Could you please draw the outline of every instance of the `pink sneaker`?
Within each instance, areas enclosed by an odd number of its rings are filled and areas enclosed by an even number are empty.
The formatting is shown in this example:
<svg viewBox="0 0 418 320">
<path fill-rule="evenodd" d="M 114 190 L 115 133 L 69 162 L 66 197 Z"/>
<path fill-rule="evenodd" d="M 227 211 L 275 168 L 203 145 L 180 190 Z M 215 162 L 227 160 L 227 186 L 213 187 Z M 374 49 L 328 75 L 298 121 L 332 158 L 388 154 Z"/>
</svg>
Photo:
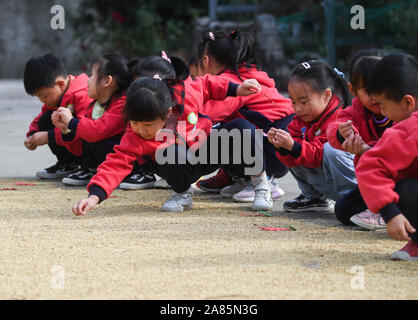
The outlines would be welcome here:
<svg viewBox="0 0 418 320">
<path fill-rule="evenodd" d="M 386 224 L 380 214 L 375 214 L 368 210 L 368 209 L 356 215 L 355 215 L 350 218 L 350 221 L 358 226 L 368 230 L 375 230 L 382 229 L 386 228 Z"/>
<path fill-rule="evenodd" d="M 393 253 L 391 257 L 392 260 L 417 261 L 418 261 L 418 243 L 413 242 L 415 241 L 410 240 L 402 249 Z"/>
</svg>

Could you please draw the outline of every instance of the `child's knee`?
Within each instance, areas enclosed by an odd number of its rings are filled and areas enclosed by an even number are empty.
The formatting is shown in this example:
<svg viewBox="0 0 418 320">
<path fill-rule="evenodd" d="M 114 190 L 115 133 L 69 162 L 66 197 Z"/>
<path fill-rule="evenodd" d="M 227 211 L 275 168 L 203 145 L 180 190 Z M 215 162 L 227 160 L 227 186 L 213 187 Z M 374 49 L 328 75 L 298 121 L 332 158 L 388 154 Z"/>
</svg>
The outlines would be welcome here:
<svg viewBox="0 0 418 320">
<path fill-rule="evenodd" d="M 351 154 L 347 152 L 337 149 L 333 148 L 328 142 L 324 144 L 323 161 L 323 162 L 328 164 L 329 165 L 331 164 L 335 166 L 336 165 L 343 164 L 345 168 L 346 167 L 348 168 L 352 168 L 352 169 L 354 173 L 354 155 Z"/>
</svg>

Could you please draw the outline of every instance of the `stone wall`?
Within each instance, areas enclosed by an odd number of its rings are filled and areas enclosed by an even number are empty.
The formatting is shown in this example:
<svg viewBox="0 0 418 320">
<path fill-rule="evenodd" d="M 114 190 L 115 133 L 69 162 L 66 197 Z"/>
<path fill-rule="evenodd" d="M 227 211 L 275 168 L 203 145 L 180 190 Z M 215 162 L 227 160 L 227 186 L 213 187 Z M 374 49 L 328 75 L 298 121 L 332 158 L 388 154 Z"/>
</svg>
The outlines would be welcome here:
<svg viewBox="0 0 418 320">
<path fill-rule="evenodd" d="M 61 57 L 69 72 L 72 72 L 78 69 L 76 56 L 79 46 L 73 38 L 73 33 L 68 18 L 69 14 L 75 10 L 80 0 L 42 0 L 38 1 L 30 0 L 0 0 L 0 78 L 21 78 L 23 74 L 25 64 L 30 57 L 43 54 L 49 52 Z M 65 8 L 66 16 L 66 30 L 53 30 L 50 25 L 50 21 L 53 16 L 50 12 L 52 6 L 57 4 L 61 5 Z"/>
</svg>

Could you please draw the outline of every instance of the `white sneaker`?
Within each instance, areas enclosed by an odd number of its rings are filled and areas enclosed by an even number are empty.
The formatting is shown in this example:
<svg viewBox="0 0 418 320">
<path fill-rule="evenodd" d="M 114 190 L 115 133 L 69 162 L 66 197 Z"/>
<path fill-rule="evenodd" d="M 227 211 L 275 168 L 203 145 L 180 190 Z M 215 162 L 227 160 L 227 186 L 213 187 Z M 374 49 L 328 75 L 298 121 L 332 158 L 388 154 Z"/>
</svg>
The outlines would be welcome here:
<svg viewBox="0 0 418 320">
<path fill-rule="evenodd" d="M 250 184 L 249 184 L 242 190 L 233 196 L 232 199 L 237 202 L 244 202 L 246 203 L 253 202 L 255 197 L 255 193 L 254 186 L 253 186 Z"/>
<path fill-rule="evenodd" d="M 167 182 L 166 180 L 161 178 L 161 179 L 158 180 L 154 182 L 154 188 L 165 189 L 171 189 L 171 187 Z"/>
<path fill-rule="evenodd" d="M 275 200 L 281 198 L 285 193 L 285 191 L 279 187 L 279 183 L 277 178 L 272 177 L 269 181 L 272 187 L 272 199 Z"/>
<path fill-rule="evenodd" d="M 257 211 L 264 210 L 269 210 L 273 208 L 273 202 L 271 190 L 271 187 L 269 183 L 260 183 L 254 187 L 255 194 L 254 199 L 252 206 L 252 209 Z"/>
<path fill-rule="evenodd" d="M 368 210 L 368 209 L 356 215 L 355 215 L 350 218 L 350 221 L 358 226 L 367 230 L 373 230 L 384 229 L 386 228 L 386 224 L 380 214 L 375 214 Z"/>
<path fill-rule="evenodd" d="M 250 181 L 246 179 L 234 177 L 235 183 L 231 185 L 225 187 L 221 189 L 220 193 L 222 197 L 229 198 L 233 197 L 233 196 L 241 191 L 245 188 L 250 185 Z"/>
<path fill-rule="evenodd" d="M 189 188 L 186 192 L 182 193 L 175 193 L 163 204 L 162 209 L 163 211 L 172 212 L 181 212 L 185 209 L 192 209 L 193 207 L 193 193 L 194 193 L 192 188 Z"/>
</svg>

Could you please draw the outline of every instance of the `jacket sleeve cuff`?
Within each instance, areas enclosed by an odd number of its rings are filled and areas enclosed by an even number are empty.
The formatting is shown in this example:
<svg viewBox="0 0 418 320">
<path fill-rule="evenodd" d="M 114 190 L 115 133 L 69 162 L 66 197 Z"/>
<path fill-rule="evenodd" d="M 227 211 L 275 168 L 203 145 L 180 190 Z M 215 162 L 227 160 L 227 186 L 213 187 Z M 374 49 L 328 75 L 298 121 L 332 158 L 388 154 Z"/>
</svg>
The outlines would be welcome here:
<svg viewBox="0 0 418 320">
<path fill-rule="evenodd" d="M 292 157 L 297 158 L 301 155 L 302 148 L 301 144 L 300 144 L 296 141 L 294 141 L 294 146 L 293 144 L 292 150 L 289 151 L 289 153 Z"/>
<path fill-rule="evenodd" d="M 227 97 L 236 97 L 237 95 L 237 90 L 239 86 L 239 85 L 232 82 L 229 82 L 227 93 Z"/>
<path fill-rule="evenodd" d="M 276 149 L 279 153 L 280 155 L 284 156 L 289 155 L 289 153 L 290 151 L 282 147 L 281 147 L 277 149 Z"/>
<path fill-rule="evenodd" d="M 49 130 L 48 131 L 48 139 L 49 143 L 54 143 L 56 142 L 55 137 L 55 130 L 53 129 Z"/>
<path fill-rule="evenodd" d="M 387 223 L 393 218 L 401 213 L 401 210 L 400 210 L 395 202 L 392 202 L 381 209 L 379 212 L 386 223 Z"/>
<path fill-rule="evenodd" d="M 336 133 L 337 139 L 341 145 L 342 144 L 343 144 L 345 140 L 345 139 L 340 133 L 338 129 L 337 131 L 337 135 Z"/>
<path fill-rule="evenodd" d="M 69 129 L 75 134 L 76 131 L 79 123 L 79 119 L 75 118 L 72 118 L 69 123 L 68 126 Z"/>
<path fill-rule="evenodd" d="M 96 185 L 91 185 L 89 189 L 89 196 L 92 195 L 94 195 L 98 197 L 99 199 L 99 204 L 107 198 L 107 194 L 106 193 L 100 186 Z"/>
</svg>

